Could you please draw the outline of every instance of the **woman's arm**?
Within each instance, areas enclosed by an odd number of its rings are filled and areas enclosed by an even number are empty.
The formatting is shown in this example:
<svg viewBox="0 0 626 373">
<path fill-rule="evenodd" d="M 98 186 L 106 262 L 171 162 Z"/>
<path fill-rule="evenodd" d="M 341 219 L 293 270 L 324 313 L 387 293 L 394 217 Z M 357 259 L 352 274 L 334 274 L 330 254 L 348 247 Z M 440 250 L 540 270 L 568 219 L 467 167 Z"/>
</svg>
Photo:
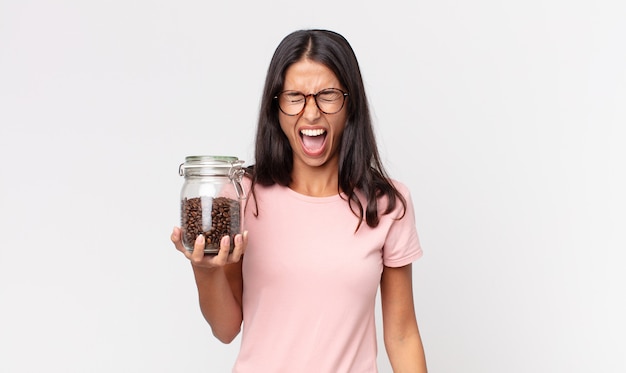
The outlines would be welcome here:
<svg viewBox="0 0 626 373">
<path fill-rule="evenodd" d="M 412 264 L 396 268 L 384 266 L 381 281 L 381 294 L 384 340 L 386 350 L 395 373 L 425 373 L 427 370 L 424 351 L 416 319 L 414 307 L 412 285 Z"/>
<path fill-rule="evenodd" d="M 201 312 L 211 327 L 213 333 L 222 343 L 230 343 L 240 332 L 242 321 L 242 295 L 243 291 L 242 268 L 242 256 L 247 244 L 247 233 L 235 235 L 235 246 L 233 253 L 229 254 L 230 244 L 230 239 L 227 235 L 222 239 L 219 253 L 214 256 L 204 256 L 204 236 L 199 236 L 195 243 L 193 252 L 189 253 L 182 245 L 180 228 L 174 228 L 171 238 L 178 250 L 182 252 L 191 262 L 197 287 Z"/>
</svg>

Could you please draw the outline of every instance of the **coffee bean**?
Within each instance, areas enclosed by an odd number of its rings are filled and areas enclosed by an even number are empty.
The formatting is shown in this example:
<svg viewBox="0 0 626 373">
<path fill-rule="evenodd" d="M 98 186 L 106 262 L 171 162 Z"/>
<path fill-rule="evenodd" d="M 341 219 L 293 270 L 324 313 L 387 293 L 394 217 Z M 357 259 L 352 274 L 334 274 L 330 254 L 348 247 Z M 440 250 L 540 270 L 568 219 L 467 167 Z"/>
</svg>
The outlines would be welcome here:
<svg viewBox="0 0 626 373">
<path fill-rule="evenodd" d="M 217 254 L 222 237 L 227 235 L 231 237 L 230 251 L 234 250 L 234 236 L 240 232 L 240 206 L 239 201 L 224 197 L 208 198 L 194 197 L 196 198 L 184 198 L 181 202 L 181 217 L 182 237 L 183 243 L 188 250 L 193 250 L 194 243 L 199 234 L 203 234 L 205 238 L 205 254 Z"/>
</svg>

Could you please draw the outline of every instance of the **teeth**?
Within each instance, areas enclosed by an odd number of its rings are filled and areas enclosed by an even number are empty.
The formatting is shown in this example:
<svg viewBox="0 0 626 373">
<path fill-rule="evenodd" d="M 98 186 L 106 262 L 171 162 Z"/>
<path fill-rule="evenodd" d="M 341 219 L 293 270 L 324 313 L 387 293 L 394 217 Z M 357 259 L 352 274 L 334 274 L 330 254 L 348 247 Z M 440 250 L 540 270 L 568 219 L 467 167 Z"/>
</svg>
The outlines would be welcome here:
<svg viewBox="0 0 626 373">
<path fill-rule="evenodd" d="M 311 136 L 311 137 L 315 136 L 319 136 L 325 133 L 325 130 L 323 129 L 303 129 L 300 133 L 306 136 Z"/>
</svg>

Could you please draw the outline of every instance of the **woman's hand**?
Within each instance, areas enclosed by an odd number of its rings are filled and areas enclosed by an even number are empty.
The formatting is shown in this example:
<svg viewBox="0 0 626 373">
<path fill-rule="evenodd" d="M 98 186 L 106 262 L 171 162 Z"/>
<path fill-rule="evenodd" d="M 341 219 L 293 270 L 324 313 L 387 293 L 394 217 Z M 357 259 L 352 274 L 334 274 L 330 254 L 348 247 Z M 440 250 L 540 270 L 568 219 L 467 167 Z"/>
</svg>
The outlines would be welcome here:
<svg viewBox="0 0 626 373">
<path fill-rule="evenodd" d="M 191 262 L 193 266 L 210 269 L 223 267 L 228 264 L 239 262 L 246 248 L 248 240 L 248 232 L 244 230 L 243 234 L 237 234 L 234 238 L 234 249 L 232 253 L 229 253 L 230 249 L 230 236 L 225 236 L 221 238 L 219 252 L 215 255 L 204 255 L 205 239 L 203 235 L 199 235 L 194 242 L 194 247 L 192 252 L 187 251 L 182 242 L 182 236 L 180 227 L 174 227 L 173 231 L 171 235 L 171 239 L 177 250 L 183 253 Z"/>
</svg>

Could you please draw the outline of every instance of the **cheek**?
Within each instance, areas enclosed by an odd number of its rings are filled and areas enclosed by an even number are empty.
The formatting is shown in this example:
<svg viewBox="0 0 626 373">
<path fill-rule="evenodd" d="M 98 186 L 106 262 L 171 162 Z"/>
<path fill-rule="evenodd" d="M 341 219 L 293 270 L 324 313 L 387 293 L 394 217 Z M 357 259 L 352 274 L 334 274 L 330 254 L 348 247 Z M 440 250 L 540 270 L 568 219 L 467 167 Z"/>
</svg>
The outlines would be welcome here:
<svg viewBox="0 0 626 373">
<path fill-rule="evenodd" d="M 293 136 L 293 130 L 295 125 L 295 121 L 288 117 L 281 116 L 280 118 L 279 116 L 279 121 L 280 127 L 282 131 L 286 136 L 290 141 Z"/>
<path fill-rule="evenodd" d="M 332 122 L 332 126 L 334 131 L 338 137 L 341 137 L 345 129 L 346 123 L 346 116 L 343 116 L 339 118 L 336 118 L 336 120 Z"/>
</svg>

